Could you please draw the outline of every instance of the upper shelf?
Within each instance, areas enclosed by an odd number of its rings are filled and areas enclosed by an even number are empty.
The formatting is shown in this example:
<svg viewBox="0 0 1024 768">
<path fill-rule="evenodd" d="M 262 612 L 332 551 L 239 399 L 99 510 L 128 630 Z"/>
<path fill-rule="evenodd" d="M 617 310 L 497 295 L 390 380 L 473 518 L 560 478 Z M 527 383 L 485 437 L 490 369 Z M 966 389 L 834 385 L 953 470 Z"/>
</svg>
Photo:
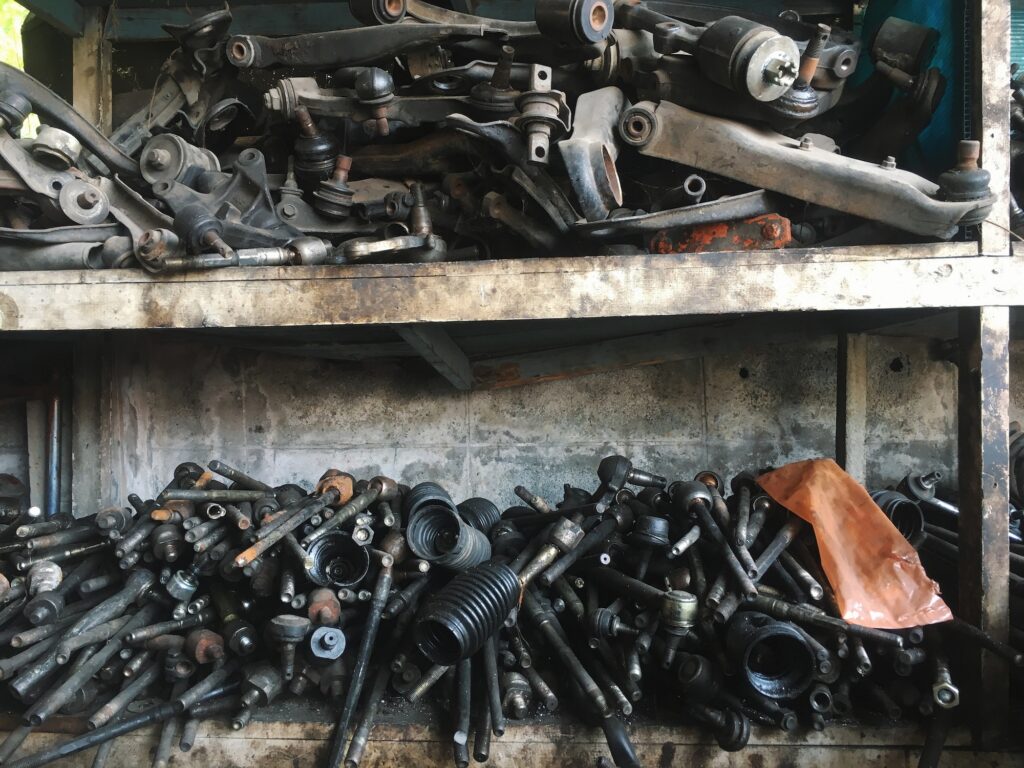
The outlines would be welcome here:
<svg viewBox="0 0 1024 768">
<path fill-rule="evenodd" d="M 914 246 L 799 249 L 766 252 L 587 257 L 423 264 L 228 269 L 157 277 L 135 270 L 0 273 L 0 331 L 25 331 L 397 324 L 578 318 L 678 316 L 797 311 L 857 310 L 1002 305 L 1024 305 L 1024 264 L 1020 258 L 980 256 L 975 243 L 946 243 Z"/>
</svg>

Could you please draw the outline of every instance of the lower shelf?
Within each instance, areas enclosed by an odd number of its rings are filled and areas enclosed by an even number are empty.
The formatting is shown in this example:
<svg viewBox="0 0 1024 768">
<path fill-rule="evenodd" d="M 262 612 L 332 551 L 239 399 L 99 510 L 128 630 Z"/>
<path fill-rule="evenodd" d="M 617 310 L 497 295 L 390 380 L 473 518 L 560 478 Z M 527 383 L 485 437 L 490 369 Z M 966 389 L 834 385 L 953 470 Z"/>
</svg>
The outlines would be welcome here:
<svg viewBox="0 0 1024 768">
<path fill-rule="evenodd" d="M 919 727 L 905 726 L 881 728 L 838 726 L 820 732 L 785 734 L 775 730 L 754 728 L 749 745 L 739 753 L 724 753 L 707 734 L 690 727 L 634 724 L 630 730 L 641 764 L 647 768 L 679 766 L 766 768 L 835 768 L 870 765 L 874 768 L 915 768 L 924 734 Z M 193 749 L 187 755 L 176 751 L 172 765 L 234 767 L 323 766 L 333 730 L 332 722 L 254 721 L 242 732 L 214 722 L 203 724 Z M 497 768 L 593 768 L 600 756 L 608 754 L 602 731 L 565 724 L 510 724 L 503 738 L 493 738 L 488 765 Z M 375 728 L 361 764 L 364 768 L 413 765 L 419 768 L 452 767 L 452 745 L 436 725 L 384 723 Z M 951 732 L 942 761 L 943 768 L 983 765 L 990 768 L 1024 765 L 1024 747 L 1019 745 L 1002 752 L 978 752 L 971 749 L 966 731 Z M 108 760 L 108 768 L 131 768 L 148 763 L 150 751 L 156 744 L 160 730 L 151 728 L 118 738 Z M 69 738 L 64 733 L 33 733 L 18 753 L 22 756 Z M 91 768 L 94 747 L 59 763 L 67 768 Z M 71 719 L 54 720 L 53 728 L 77 731 Z"/>
</svg>

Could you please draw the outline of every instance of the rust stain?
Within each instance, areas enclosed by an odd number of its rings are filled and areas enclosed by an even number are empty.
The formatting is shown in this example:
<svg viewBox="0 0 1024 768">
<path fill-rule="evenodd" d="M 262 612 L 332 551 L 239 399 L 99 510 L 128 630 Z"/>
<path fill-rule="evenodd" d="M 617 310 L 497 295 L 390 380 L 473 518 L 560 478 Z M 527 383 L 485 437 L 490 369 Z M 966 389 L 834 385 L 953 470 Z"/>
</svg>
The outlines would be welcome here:
<svg viewBox="0 0 1024 768">
<path fill-rule="evenodd" d="M 643 361 L 625 361 L 604 366 L 576 367 L 546 374 L 522 375 L 519 365 L 512 362 L 494 366 L 480 365 L 473 367 L 474 389 L 502 389 L 541 383 L 566 380 L 601 373 L 620 368 L 658 365 L 667 362 L 666 357 L 654 357 Z"/>
<path fill-rule="evenodd" d="M 772 250 L 784 248 L 793 242 L 790 220 L 777 214 L 771 213 L 738 221 L 713 223 L 686 228 L 661 230 L 652 236 L 648 246 L 651 251 L 660 254 L 735 251 Z"/>
</svg>

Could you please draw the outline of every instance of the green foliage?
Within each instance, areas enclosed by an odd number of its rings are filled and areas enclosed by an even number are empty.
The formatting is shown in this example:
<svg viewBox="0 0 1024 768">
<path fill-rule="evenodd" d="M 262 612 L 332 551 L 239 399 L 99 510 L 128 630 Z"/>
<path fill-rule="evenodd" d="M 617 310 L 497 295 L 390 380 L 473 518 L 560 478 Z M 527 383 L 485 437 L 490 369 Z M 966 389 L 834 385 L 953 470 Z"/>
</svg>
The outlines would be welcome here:
<svg viewBox="0 0 1024 768">
<path fill-rule="evenodd" d="M 20 68 L 24 67 L 21 35 L 21 27 L 28 13 L 26 9 L 13 0 L 0 0 L 0 61 Z M 38 126 L 38 118 L 31 114 L 22 129 L 22 136 L 34 136 Z"/>
<path fill-rule="evenodd" d="M 26 9 L 13 0 L 0 0 L 0 61 L 19 67 L 23 67 L 22 49 L 20 33 L 22 24 L 28 12 Z"/>
</svg>

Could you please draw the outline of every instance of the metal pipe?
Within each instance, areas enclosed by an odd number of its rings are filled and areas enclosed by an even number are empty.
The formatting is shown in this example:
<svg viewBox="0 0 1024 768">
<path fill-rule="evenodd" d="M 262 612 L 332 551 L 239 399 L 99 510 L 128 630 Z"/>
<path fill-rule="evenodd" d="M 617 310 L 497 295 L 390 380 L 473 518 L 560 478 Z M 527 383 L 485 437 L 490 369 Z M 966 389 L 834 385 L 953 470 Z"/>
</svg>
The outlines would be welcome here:
<svg viewBox="0 0 1024 768">
<path fill-rule="evenodd" d="M 139 729 L 148 725 L 162 722 L 178 713 L 173 702 L 164 702 L 133 716 L 25 757 L 10 764 L 7 768 L 37 768 Z M 238 686 L 237 681 L 211 689 L 198 700 L 190 713 L 193 717 L 202 718 L 237 708 L 238 697 L 228 697 Z"/>
<path fill-rule="evenodd" d="M 345 701 L 334 735 L 327 765 L 331 768 L 338 768 L 342 765 L 348 727 L 355 710 L 365 679 L 369 662 L 379 627 L 381 618 L 391 588 L 394 559 L 390 554 L 381 554 L 381 567 L 370 602 L 370 608 L 363 631 L 362 638 Z"/>
<path fill-rule="evenodd" d="M 63 438 L 62 421 L 62 404 L 60 394 L 55 393 L 50 396 L 47 405 L 46 440 L 46 471 L 44 495 L 44 518 L 49 519 L 56 517 L 60 511 L 61 473 L 61 455 Z"/>
</svg>

